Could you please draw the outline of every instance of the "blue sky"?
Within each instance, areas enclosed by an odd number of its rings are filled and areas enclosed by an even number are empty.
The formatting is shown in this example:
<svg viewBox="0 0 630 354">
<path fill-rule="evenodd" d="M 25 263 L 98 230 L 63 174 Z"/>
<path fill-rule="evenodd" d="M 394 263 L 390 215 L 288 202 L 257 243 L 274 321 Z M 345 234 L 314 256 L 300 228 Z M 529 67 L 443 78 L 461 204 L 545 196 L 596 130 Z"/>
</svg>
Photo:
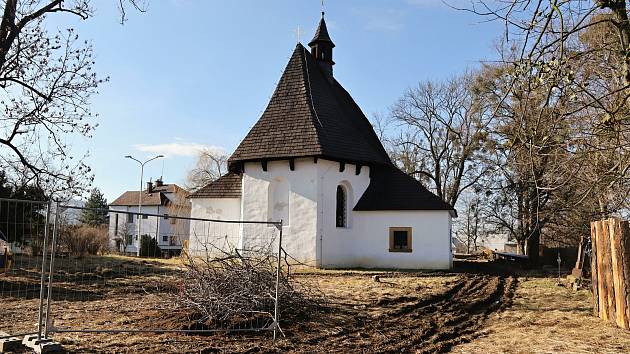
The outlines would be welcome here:
<svg viewBox="0 0 630 354">
<path fill-rule="evenodd" d="M 231 153 L 259 117 L 267 103 L 296 43 L 296 27 L 302 28 L 301 41 L 306 45 L 313 35 L 320 16 L 320 0 L 242 0 L 220 1 L 185 0 L 150 0 L 147 13 L 129 13 L 128 21 L 120 26 L 115 1 L 95 1 L 96 15 L 87 21 L 79 21 L 66 17 L 54 19 L 50 26 L 75 26 L 83 39 L 91 40 L 95 48 L 97 73 L 111 78 L 92 100 L 94 112 L 99 114 L 99 126 L 92 139 L 73 139 L 72 144 L 77 153 L 89 150 L 89 162 L 97 176 L 94 185 L 102 190 L 110 202 L 125 190 L 137 189 L 139 177 L 138 165 L 122 157 L 129 154 L 142 159 L 162 152 L 168 158 L 150 163 L 145 172 L 145 179 L 159 177 L 163 170 L 165 182 L 183 183 L 187 169 L 194 165 L 196 150 L 203 146 L 219 147 Z M 376 112 L 385 112 L 406 89 L 422 80 L 448 78 L 476 65 L 481 60 L 491 60 L 494 56 L 493 44 L 501 30 L 499 23 L 482 23 L 480 18 L 448 7 L 438 0 L 327 0 L 326 18 L 331 36 L 336 45 L 334 53 L 335 76 L 353 96 L 369 118 Z"/>
</svg>

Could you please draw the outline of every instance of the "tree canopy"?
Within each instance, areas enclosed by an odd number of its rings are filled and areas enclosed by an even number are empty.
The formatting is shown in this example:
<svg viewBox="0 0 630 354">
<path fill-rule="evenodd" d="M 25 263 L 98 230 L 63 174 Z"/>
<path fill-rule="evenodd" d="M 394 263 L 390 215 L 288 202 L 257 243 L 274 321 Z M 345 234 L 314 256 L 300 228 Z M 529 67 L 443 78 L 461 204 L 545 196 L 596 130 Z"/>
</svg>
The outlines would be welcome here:
<svg viewBox="0 0 630 354">
<path fill-rule="evenodd" d="M 103 225 L 108 223 L 108 204 L 106 199 L 98 188 L 94 188 L 91 192 L 90 196 L 85 204 L 85 209 L 82 210 L 79 219 L 80 223 L 85 225 L 92 226 L 98 226 Z"/>
</svg>

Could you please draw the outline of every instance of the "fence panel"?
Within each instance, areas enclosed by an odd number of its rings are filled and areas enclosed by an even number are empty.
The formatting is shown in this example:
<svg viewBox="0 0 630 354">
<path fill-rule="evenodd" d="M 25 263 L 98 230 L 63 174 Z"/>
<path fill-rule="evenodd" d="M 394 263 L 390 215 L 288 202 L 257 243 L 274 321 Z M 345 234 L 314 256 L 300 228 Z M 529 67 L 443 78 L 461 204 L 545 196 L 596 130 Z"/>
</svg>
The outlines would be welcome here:
<svg viewBox="0 0 630 354">
<path fill-rule="evenodd" d="M 50 247 L 50 204 L 46 202 L 4 199 L 0 199 L 0 331 L 13 336 L 17 335 L 41 333 L 41 327 L 46 286 L 44 284 L 48 265 L 47 261 Z"/>
<path fill-rule="evenodd" d="M 81 227 L 60 223 L 55 230 L 51 280 L 48 285 L 50 309 L 45 333 L 84 332 L 108 333 L 129 332 L 178 332 L 255 331 L 276 330 L 278 274 L 281 245 L 281 227 L 278 223 L 214 220 L 109 210 L 110 224 L 104 231 L 107 235 L 108 252 L 99 247 L 97 252 L 78 252 L 84 240 Z M 155 224 L 155 228 L 143 227 L 139 238 L 133 222 Z M 177 224 L 187 227 L 171 228 L 162 226 Z M 172 245 L 188 245 L 187 249 L 178 249 Z M 72 206 L 61 206 L 58 210 L 68 208 L 82 210 Z M 181 253 L 181 255 L 168 258 L 160 257 Z M 141 258 L 135 255 L 140 247 Z M 162 250 L 167 244 L 169 252 Z"/>
</svg>

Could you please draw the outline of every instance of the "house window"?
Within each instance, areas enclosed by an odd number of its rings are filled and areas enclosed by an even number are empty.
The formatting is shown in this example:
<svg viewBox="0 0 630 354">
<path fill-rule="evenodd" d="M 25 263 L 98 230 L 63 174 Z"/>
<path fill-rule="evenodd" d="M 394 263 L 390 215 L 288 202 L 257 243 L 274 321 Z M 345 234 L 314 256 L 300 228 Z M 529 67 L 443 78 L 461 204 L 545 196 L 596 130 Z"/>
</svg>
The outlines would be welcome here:
<svg viewBox="0 0 630 354">
<path fill-rule="evenodd" d="M 127 223 L 133 223 L 134 221 L 134 215 L 132 214 L 127 214 Z"/>
<path fill-rule="evenodd" d="M 391 227 L 389 231 L 389 252 L 412 252 L 412 227 Z"/>
<path fill-rule="evenodd" d="M 142 219 L 148 219 L 148 215 L 143 214 L 142 217 Z"/>
<path fill-rule="evenodd" d="M 164 236 L 163 235 L 162 240 L 164 243 L 168 242 L 168 236 Z"/>
<path fill-rule="evenodd" d="M 336 227 L 342 228 L 347 227 L 347 194 L 345 189 L 343 186 L 339 185 L 336 192 Z"/>
</svg>

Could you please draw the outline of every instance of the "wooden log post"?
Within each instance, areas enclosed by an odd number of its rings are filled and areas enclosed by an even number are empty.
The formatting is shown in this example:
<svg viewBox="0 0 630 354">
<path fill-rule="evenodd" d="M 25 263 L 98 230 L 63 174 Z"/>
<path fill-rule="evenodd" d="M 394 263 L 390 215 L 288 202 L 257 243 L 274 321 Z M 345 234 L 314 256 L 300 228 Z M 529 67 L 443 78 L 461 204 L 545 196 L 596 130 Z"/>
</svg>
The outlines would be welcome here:
<svg viewBox="0 0 630 354">
<path fill-rule="evenodd" d="M 624 279 L 627 277 L 626 271 L 623 264 L 624 262 L 622 239 L 621 221 L 617 219 L 612 218 L 608 220 L 608 232 L 610 237 L 612 276 L 612 282 L 614 293 L 614 298 L 615 316 L 612 320 L 616 322 L 617 326 L 628 329 L 628 320 L 626 316 L 626 288 Z"/>
<path fill-rule="evenodd" d="M 598 284 L 597 282 L 598 290 L 598 307 L 599 309 L 598 316 L 603 319 L 607 321 L 608 317 L 607 300 L 605 287 L 606 281 L 606 275 L 604 267 L 604 260 L 605 254 L 603 238 L 603 221 L 597 221 L 596 224 L 596 243 L 597 263 L 596 267 L 598 275 Z"/>
<path fill-rule="evenodd" d="M 592 254 L 591 258 L 593 297 L 594 305 L 593 310 L 594 314 L 607 321 L 613 322 L 618 326 L 625 329 L 630 329 L 630 227 L 627 221 L 612 218 L 607 220 L 596 221 L 591 223 L 591 232 Z"/>
<path fill-rule="evenodd" d="M 624 276 L 623 283 L 625 290 L 625 308 L 626 328 L 630 329 L 630 223 L 627 221 L 620 223 L 620 229 L 621 249 L 620 251 L 622 255 L 622 266 L 624 270 Z"/>
<path fill-rule="evenodd" d="M 598 265 L 597 256 L 597 222 L 591 222 L 591 273 L 593 301 L 593 315 L 599 317 L 600 317 L 599 294 Z"/>
<path fill-rule="evenodd" d="M 607 315 L 607 320 L 610 321 L 615 322 L 616 316 L 616 308 L 614 284 L 612 259 L 611 238 L 609 224 L 609 220 L 607 220 L 602 222 L 602 244 L 604 252 L 602 257 L 603 263 L 603 268 L 604 272 L 601 274 L 605 275 L 605 287 Z"/>
</svg>

